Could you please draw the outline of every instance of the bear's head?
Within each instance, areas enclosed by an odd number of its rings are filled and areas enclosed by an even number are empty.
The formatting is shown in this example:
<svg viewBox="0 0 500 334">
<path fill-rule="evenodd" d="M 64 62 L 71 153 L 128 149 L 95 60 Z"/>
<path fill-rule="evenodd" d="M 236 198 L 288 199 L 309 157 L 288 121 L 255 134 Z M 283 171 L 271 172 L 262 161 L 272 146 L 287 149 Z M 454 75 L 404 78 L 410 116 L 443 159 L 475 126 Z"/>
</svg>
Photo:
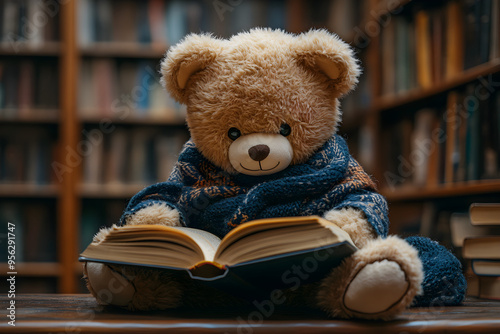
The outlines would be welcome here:
<svg viewBox="0 0 500 334">
<path fill-rule="evenodd" d="M 190 35 L 169 50 L 161 65 L 163 83 L 175 99 L 187 106 L 187 121 L 192 139 L 199 150 L 209 161 L 230 173 L 243 173 L 249 175 L 265 175 L 281 171 L 290 165 L 304 162 L 335 133 L 341 116 L 338 98 L 349 92 L 356 85 L 360 69 L 349 46 L 336 36 L 324 30 L 314 30 L 298 35 L 289 34 L 278 30 L 254 29 L 248 32 L 238 34 L 228 40 L 218 39 L 208 35 Z"/>
</svg>

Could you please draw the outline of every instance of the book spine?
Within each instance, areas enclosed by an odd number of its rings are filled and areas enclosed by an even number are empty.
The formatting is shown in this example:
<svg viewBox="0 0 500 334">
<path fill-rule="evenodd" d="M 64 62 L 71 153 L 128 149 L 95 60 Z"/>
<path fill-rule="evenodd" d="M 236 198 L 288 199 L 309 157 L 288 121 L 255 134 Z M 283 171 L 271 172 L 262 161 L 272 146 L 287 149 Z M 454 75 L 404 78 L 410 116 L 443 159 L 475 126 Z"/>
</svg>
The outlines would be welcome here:
<svg viewBox="0 0 500 334">
<path fill-rule="evenodd" d="M 430 20 L 429 13 L 423 10 L 417 12 L 415 19 L 416 35 L 417 54 L 416 55 L 416 65 L 417 81 L 420 87 L 425 88 L 432 86 L 432 72 L 431 51 Z"/>
<path fill-rule="evenodd" d="M 175 103 L 171 97 L 166 93 L 160 82 L 159 75 L 156 70 L 156 62 L 149 60 L 114 60 L 110 58 L 83 60 L 81 66 L 80 75 L 78 104 L 79 108 L 78 114 L 84 118 L 91 118 L 107 117 L 122 120 L 137 118 L 145 119 L 149 118 L 177 124 L 184 118 L 180 105 Z"/>
<path fill-rule="evenodd" d="M 83 183 L 92 186 L 122 186 L 128 184 L 136 184 L 144 186 L 159 181 L 166 181 L 188 136 L 181 130 L 171 130 L 168 134 L 146 127 L 137 127 L 130 129 L 124 126 L 119 126 L 110 134 L 105 136 L 100 144 L 94 146 L 91 154 L 84 157 L 83 170 Z M 98 129 L 88 128 L 87 132 L 98 131 Z"/>
</svg>

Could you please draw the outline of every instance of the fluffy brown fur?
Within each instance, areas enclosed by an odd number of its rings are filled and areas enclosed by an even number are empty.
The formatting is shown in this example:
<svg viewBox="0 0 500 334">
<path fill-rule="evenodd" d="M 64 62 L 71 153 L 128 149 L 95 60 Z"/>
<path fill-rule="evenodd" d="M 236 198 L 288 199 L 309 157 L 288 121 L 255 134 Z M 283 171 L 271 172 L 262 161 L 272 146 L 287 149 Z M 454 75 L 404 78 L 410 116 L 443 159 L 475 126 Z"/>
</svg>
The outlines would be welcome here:
<svg viewBox="0 0 500 334">
<path fill-rule="evenodd" d="M 187 122 L 193 138 L 202 154 L 212 162 L 230 172 L 235 172 L 228 159 L 228 147 L 232 142 L 226 134 L 231 126 L 240 129 L 243 135 L 253 133 L 279 133 L 280 126 L 284 122 L 291 126 L 292 132 L 288 138 L 294 150 L 293 164 L 303 162 L 335 132 L 341 116 L 338 99 L 352 89 L 357 82 L 360 69 L 348 45 L 325 31 L 312 31 L 295 37 L 284 32 L 265 29 L 255 29 L 247 33 L 241 33 L 228 40 L 217 39 L 206 35 L 190 35 L 177 45 L 171 48 L 161 66 L 164 83 L 176 99 L 187 104 Z M 184 89 L 179 85 L 179 81 L 186 82 Z"/>
<path fill-rule="evenodd" d="M 366 220 L 366 218 L 363 212 L 352 208 L 346 208 L 339 210 L 332 210 L 327 212 L 324 216 L 324 218 L 336 224 L 350 235 L 354 243 L 358 248 L 362 248 L 370 241 L 376 238 L 377 236 L 370 224 Z"/>
</svg>

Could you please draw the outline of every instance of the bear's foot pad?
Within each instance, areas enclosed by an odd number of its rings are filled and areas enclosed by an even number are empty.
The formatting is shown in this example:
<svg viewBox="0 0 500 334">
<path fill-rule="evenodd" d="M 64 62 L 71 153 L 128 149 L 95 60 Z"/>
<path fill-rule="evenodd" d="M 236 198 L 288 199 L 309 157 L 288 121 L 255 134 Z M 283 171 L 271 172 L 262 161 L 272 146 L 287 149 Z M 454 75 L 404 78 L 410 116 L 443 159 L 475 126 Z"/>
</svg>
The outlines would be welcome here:
<svg viewBox="0 0 500 334">
<path fill-rule="evenodd" d="M 396 261 L 385 260 L 369 263 L 361 269 L 354 278 L 349 285 L 344 296 L 344 306 L 348 309 L 354 312 L 368 314 L 375 314 L 385 312 L 398 303 L 404 297 L 408 290 L 409 286 L 405 273 Z"/>
</svg>

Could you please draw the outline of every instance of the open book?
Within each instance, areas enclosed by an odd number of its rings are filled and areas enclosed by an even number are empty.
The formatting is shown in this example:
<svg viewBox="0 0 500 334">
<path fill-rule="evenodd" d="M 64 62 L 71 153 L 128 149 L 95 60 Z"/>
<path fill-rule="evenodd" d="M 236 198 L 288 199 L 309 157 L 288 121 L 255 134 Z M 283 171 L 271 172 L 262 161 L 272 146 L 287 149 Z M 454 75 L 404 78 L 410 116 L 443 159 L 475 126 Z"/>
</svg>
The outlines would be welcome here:
<svg viewBox="0 0 500 334">
<path fill-rule="evenodd" d="M 320 276 L 329 271 L 343 259 L 353 253 L 356 249 L 349 235 L 334 224 L 317 216 L 263 219 L 243 224 L 234 229 L 221 240 L 214 235 L 205 231 L 184 227 L 172 227 L 157 225 L 141 225 L 114 227 L 100 243 L 91 243 L 80 256 L 80 261 L 88 261 L 134 265 L 188 271 L 191 278 L 205 280 L 215 280 L 225 277 L 230 271 L 237 275 L 249 276 L 276 271 L 274 275 L 283 276 L 286 270 L 294 265 L 303 266 L 308 276 Z"/>
</svg>

